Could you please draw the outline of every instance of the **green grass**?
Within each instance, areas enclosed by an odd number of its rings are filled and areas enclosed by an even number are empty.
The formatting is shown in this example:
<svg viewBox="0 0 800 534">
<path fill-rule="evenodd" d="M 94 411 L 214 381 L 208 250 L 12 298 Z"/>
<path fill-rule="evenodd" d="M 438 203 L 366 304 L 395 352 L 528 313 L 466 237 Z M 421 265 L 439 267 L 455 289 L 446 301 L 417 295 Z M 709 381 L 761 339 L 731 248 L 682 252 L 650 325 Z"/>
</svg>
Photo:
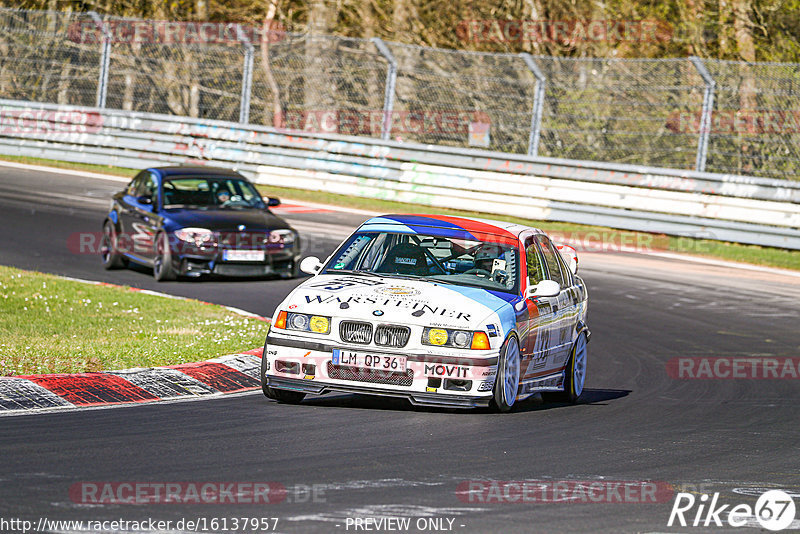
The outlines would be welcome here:
<svg viewBox="0 0 800 534">
<path fill-rule="evenodd" d="M 605 241 L 652 242 L 656 249 L 739 262 L 796 270 L 800 270 L 800 251 L 781 249 L 699 239 L 658 236 L 651 234 L 568 223 L 543 221 L 498 215 L 442 208 L 437 208 L 405 203 L 281 187 L 259 186 L 262 193 L 274 196 L 386 213 L 394 212 L 435 213 L 472 217 L 483 217 L 535 226 L 549 232 L 584 235 L 589 232 L 601 232 Z M 0 159 L 25 163 L 100 172 L 132 177 L 139 171 L 115 167 L 62 162 L 38 158 L 17 157 L 0 155 Z"/>
<path fill-rule="evenodd" d="M 385 213 L 435 213 L 469 217 L 481 217 L 523 224 L 540 228 L 548 232 L 581 239 L 588 234 L 598 234 L 601 240 L 612 245 L 622 243 L 643 243 L 643 250 L 665 251 L 760 265 L 800 270 L 800 251 L 782 249 L 683 237 L 675 237 L 561 222 L 553 222 L 443 208 L 438 208 L 399 202 L 355 197 L 326 192 L 319 192 L 272 186 L 258 186 L 262 193 L 272 196 L 323 203 L 339 206 L 369 210 Z"/>
<path fill-rule="evenodd" d="M 148 295 L 122 288 L 88 284 L 62 279 L 55 276 L 0 266 L 0 376 L 47 373 L 82 372 L 168 365 L 204 360 L 262 346 L 268 327 L 267 322 L 240 316 L 220 306 Z"/>
</svg>

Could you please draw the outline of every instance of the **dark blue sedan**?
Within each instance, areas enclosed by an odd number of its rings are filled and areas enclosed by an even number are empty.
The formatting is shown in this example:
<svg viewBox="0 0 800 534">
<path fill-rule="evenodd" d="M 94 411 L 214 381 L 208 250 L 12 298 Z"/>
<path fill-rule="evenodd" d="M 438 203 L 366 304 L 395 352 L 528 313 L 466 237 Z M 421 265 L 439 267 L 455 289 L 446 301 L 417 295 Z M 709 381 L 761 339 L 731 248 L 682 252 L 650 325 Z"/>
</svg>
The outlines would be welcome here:
<svg viewBox="0 0 800 534">
<path fill-rule="evenodd" d="M 206 167 L 161 167 L 142 170 L 124 190 L 114 195 L 110 210 L 103 223 L 102 262 L 106 269 L 125 267 L 132 261 L 152 268 L 157 281 L 171 280 L 178 276 L 194 277 L 209 274 L 233 276 L 260 276 L 273 275 L 289 278 L 298 276 L 300 244 L 298 233 L 268 209 L 281 203 L 277 198 L 269 198 L 266 203 L 253 185 L 241 174 L 227 169 Z"/>
</svg>

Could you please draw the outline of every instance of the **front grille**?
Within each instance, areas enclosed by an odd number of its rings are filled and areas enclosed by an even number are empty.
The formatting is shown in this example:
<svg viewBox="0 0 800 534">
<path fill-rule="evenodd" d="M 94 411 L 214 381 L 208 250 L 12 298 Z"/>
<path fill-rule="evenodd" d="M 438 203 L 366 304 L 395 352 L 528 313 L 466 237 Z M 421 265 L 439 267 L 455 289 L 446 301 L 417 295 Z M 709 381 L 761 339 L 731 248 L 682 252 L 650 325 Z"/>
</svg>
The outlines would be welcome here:
<svg viewBox="0 0 800 534">
<path fill-rule="evenodd" d="M 372 339 L 372 326 L 370 323 L 350 321 L 342 321 L 340 324 L 340 335 L 342 340 L 349 343 L 366 344 L 370 343 Z"/>
<path fill-rule="evenodd" d="M 404 373 L 381 371 L 383 370 L 366 369 L 343 366 L 338 366 L 329 361 L 327 365 L 328 376 L 333 379 L 356 381 L 374 383 L 404 386 L 411 386 L 413 379 L 413 370 L 409 369 Z"/>
<path fill-rule="evenodd" d="M 377 345 L 393 347 L 404 347 L 408 342 L 410 335 L 410 331 L 409 327 L 389 325 L 381 325 L 376 328 L 374 339 Z"/>
</svg>

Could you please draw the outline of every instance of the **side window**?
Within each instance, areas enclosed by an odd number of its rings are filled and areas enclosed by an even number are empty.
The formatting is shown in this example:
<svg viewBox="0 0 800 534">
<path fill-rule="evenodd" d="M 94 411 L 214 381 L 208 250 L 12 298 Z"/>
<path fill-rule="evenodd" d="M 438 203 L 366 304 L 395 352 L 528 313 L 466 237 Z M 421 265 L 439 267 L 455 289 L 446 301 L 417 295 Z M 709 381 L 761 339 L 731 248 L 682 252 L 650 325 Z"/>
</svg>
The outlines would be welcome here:
<svg viewBox="0 0 800 534">
<path fill-rule="evenodd" d="M 559 254 L 548 237 L 543 235 L 539 235 L 535 237 L 541 246 L 541 247 L 549 275 L 549 279 L 558 282 L 560 287 L 564 288 L 566 285 L 562 276 L 561 265 L 559 261 L 558 254 Z"/>
<path fill-rule="evenodd" d="M 546 278 L 543 256 L 538 244 L 532 239 L 526 241 L 526 252 L 528 279 L 528 286 L 534 286 Z"/>
<path fill-rule="evenodd" d="M 157 191 L 157 183 L 155 177 L 149 172 L 140 177 L 140 181 L 136 191 L 136 196 L 146 196 L 152 198 L 155 202 Z"/>
<path fill-rule="evenodd" d="M 572 273 L 569 268 L 567 259 L 562 255 L 560 251 L 556 247 L 556 250 L 559 262 L 561 268 L 562 278 L 564 282 L 564 287 L 570 287 L 575 285 L 574 279 Z"/>
<path fill-rule="evenodd" d="M 146 175 L 150 173 L 145 172 L 141 172 L 131 181 L 126 190 L 126 194 L 132 196 L 137 196 L 137 191 L 141 185 L 141 183 Z"/>
</svg>

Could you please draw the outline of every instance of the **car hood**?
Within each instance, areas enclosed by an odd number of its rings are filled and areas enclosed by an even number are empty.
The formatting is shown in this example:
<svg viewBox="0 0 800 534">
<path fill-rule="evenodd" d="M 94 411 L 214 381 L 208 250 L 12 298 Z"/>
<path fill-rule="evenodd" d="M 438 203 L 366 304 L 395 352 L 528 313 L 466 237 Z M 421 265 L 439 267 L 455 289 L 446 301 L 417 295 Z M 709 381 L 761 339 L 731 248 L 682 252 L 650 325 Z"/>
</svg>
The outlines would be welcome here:
<svg viewBox="0 0 800 534">
<path fill-rule="evenodd" d="M 510 314 L 513 320 L 513 302 L 520 299 L 513 295 L 471 287 L 376 276 L 326 274 L 313 277 L 300 285 L 283 302 L 280 309 L 296 312 L 317 314 L 341 318 L 410 325 L 432 326 L 476 330 L 487 330 L 487 320 L 499 330 Z"/>
<path fill-rule="evenodd" d="M 265 210 L 254 209 L 242 210 L 229 209 L 219 210 L 210 210 L 179 208 L 165 210 L 166 217 L 177 227 L 199 227 L 211 230 L 236 230 L 240 225 L 244 225 L 248 231 L 261 230 L 269 230 L 289 228 L 288 224 L 281 218 Z"/>
</svg>

